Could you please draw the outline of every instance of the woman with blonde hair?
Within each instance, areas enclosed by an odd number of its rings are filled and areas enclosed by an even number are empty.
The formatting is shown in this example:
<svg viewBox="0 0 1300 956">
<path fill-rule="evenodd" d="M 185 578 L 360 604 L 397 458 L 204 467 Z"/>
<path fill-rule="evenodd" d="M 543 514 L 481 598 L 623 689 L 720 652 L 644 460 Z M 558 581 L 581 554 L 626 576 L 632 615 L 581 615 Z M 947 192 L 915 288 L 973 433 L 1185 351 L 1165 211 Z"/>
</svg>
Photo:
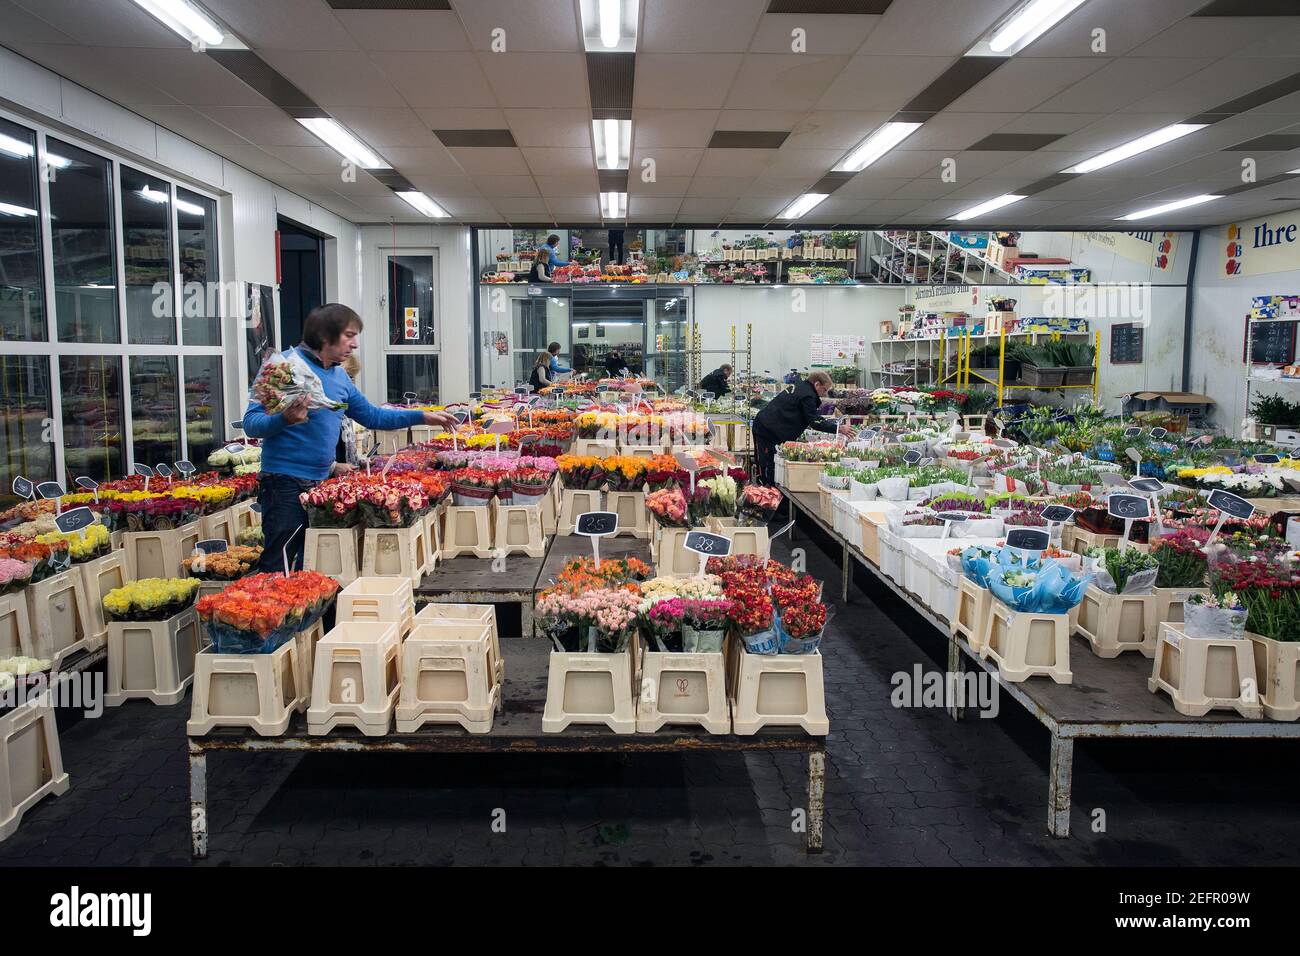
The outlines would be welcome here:
<svg viewBox="0 0 1300 956">
<path fill-rule="evenodd" d="M 549 373 L 549 367 L 551 356 L 549 352 L 542 352 L 537 356 L 528 382 L 534 393 L 540 392 L 542 388 L 552 384 Z"/>
<path fill-rule="evenodd" d="M 549 262 L 550 251 L 546 246 L 536 252 L 535 259 L 528 276 L 528 282 L 552 282 Z"/>
</svg>

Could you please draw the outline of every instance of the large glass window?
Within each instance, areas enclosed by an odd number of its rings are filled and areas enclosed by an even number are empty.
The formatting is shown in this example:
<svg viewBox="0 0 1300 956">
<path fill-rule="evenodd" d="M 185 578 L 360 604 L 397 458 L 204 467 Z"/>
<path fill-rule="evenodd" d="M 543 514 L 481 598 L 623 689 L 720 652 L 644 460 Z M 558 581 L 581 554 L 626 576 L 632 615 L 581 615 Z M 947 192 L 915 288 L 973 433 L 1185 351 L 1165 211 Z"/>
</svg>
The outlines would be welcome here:
<svg viewBox="0 0 1300 956">
<path fill-rule="evenodd" d="M 100 482 L 122 477 L 126 473 L 125 456 L 126 443 L 123 422 L 121 359 L 117 356 L 66 356 L 59 357 L 59 365 L 66 485 L 71 486 L 76 477 L 86 476 Z"/>
<path fill-rule="evenodd" d="M 132 433 L 135 462 L 152 466 L 160 462 L 170 464 L 182 458 L 181 451 L 177 379 L 177 359 L 173 356 L 131 356 L 129 362 L 132 421 Z"/>
<path fill-rule="evenodd" d="M 53 420 L 50 405 L 49 358 L 44 356 L 19 356 L 0 354 L 0 506 L 9 507 L 18 500 L 11 493 L 13 478 L 21 474 L 35 483 L 56 478 L 53 436 Z"/>
<path fill-rule="evenodd" d="M 217 208 L 216 201 L 178 186 L 176 202 L 181 274 L 184 298 L 182 313 L 183 343 L 188 346 L 221 345 L 219 279 L 217 233 Z"/>
<path fill-rule="evenodd" d="M 132 344 L 174 344 L 176 340 L 172 278 L 173 251 L 172 247 L 170 187 L 169 183 L 122 165 L 120 169 L 128 342 Z"/>
<path fill-rule="evenodd" d="M 224 442 L 224 406 L 222 388 L 222 359 L 218 356 L 187 356 L 183 359 L 187 441 L 189 458 L 201 471 L 208 455 Z"/>
<path fill-rule="evenodd" d="M 53 138 L 47 138 L 47 158 L 50 171 L 49 193 L 58 338 L 62 341 L 88 343 L 119 343 L 111 163 L 106 159 Z"/>
<path fill-rule="evenodd" d="M 413 354 L 405 355 L 389 353 L 387 357 L 387 402 L 402 403 L 406 392 L 415 392 L 420 403 L 438 403 L 438 354 Z"/>
<path fill-rule="evenodd" d="M 435 261 L 431 255 L 391 255 L 387 260 L 390 320 L 389 344 L 396 346 L 432 346 L 437 344 L 434 285 Z"/>
<path fill-rule="evenodd" d="M 36 141 L 35 133 L 0 118 L 0 340 L 34 341 L 46 339 L 37 172 L 35 155 Z"/>
</svg>

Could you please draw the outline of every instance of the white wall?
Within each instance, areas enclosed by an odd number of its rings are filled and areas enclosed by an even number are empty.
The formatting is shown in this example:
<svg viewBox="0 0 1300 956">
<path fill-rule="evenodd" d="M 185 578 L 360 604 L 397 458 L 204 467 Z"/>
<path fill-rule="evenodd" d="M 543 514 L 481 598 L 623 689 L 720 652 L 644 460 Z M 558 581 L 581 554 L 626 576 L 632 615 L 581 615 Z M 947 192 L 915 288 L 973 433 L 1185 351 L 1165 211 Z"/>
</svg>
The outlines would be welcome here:
<svg viewBox="0 0 1300 956">
<path fill-rule="evenodd" d="M 1244 360 L 1245 325 L 1253 295 L 1300 294 L 1300 250 L 1290 258 L 1291 269 L 1230 276 L 1225 271 L 1225 251 L 1228 244 L 1230 224 L 1203 230 L 1193 292 L 1193 331 L 1190 390 L 1213 398 L 1215 421 L 1232 435 L 1238 433 L 1240 422 L 1249 413 L 1245 398 L 1246 368 Z M 1276 393 L 1291 402 L 1300 401 L 1300 387 L 1293 383 L 1272 383 L 1255 381 L 1251 385 L 1251 398 Z M 1254 221 L 1242 224 L 1245 235 L 1239 240 L 1246 248 L 1240 259 L 1247 270 L 1254 258 L 1250 246 Z M 1300 222 L 1300 209 L 1268 216 L 1269 224 Z"/>
<path fill-rule="evenodd" d="M 88 145 L 219 196 L 221 281 L 275 285 L 275 235 L 279 212 L 330 237 L 326 251 L 327 293 L 334 299 L 361 310 L 356 226 L 224 158 L 0 46 L 0 106 L 28 116 L 87 141 Z M 239 418 L 246 403 L 245 350 L 240 317 L 227 307 L 224 328 L 227 419 Z M 242 309 L 243 293 L 230 291 L 226 299 Z"/>
<path fill-rule="evenodd" d="M 470 230 L 465 227 L 414 224 L 410 225 L 364 225 L 359 228 L 362 278 L 358 309 L 365 323 L 361 352 L 363 367 L 361 389 L 375 402 L 386 398 L 384 356 L 388 330 L 387 306 L 380 299 L 388 292 L 383 262 L 391 249 L 418 252 L 438 250 L 438 272 L 436 277 L 439 355 L 439 389 L 441 402 L 465 402 L 472 388 L 473 366 L 471 343 L 473 304 L 471 294 L 478 295 L 478 286 L 471 275 L 470 254 Z"/>
</svg>

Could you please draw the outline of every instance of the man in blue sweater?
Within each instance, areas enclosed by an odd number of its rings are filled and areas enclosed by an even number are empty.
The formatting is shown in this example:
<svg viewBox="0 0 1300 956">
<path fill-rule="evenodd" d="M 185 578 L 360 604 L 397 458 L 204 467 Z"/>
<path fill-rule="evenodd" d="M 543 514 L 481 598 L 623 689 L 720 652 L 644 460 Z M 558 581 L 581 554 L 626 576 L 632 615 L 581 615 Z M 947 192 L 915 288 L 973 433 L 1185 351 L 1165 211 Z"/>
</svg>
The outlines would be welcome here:
<svg viewBox="0 0 1300 956">
<path fill-rule="evenodd" d="M 550 378 L 553 384 L 560 374 L 573 372 L 573 369 L 562 365 L 559 361 L 558 356 L 561 350 L 561 346 L 559 342 L 551 342 L 548 346 L 548 353 L 550 354 L 549 367 Z"/>
<path fill-rule="evenodd" d="M 549 266 L 553 268 L 561 266 L 566 266 L 571 263 L 567 260 L 561 259 L 558 255 L 558 246 L 560 242 L 560 237 L 556 234 L 550 234 L 542 248 L 549 249 Z"/>
<path fill-rule="evenodd" d="M 455 418 L 445 413 L 378 408 L 367 401 L 344 370 L 343 363 L 357 347 L 363 322 L 354 310 L 341 304 L 325 304 L 313 310 L 305 320 L 299 352 L 319 378 L 330 401 L 346 403 L 344 409 L 309 408 L 305 395 L 279 412 L 269 415 L 259 401 L 251 401 L 243 418 L 244 432 L 263 441 L 259 493 L 265 546 L 258 569 L 263 572 L 284 571 L 284 553 L 287 549 L 289 568 L 301 568 L 307 519 L 298 496 L 329 476 L 349 473 L 353 466 L 335 461 L 335 451 L 344 414 L 371 430 L 393 430 L 419 424 L 454 428 Z"/>
</svg>

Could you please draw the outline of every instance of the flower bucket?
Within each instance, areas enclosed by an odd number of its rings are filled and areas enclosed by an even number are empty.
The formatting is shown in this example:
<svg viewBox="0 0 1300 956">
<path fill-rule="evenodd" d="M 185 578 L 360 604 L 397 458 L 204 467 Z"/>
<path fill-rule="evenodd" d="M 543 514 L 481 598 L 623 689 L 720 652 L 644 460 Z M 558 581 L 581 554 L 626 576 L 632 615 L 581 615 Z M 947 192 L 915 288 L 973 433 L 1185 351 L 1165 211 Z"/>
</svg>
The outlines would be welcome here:
<svg viewBox="0 0 1300 956">
<path fill-rule="evenodd" d="M 1208 607 L 1187 602 L 1183 607 L 1184 617 L 1183 631 L 1188 637 L 1244 639 L 1247 611 Z"/>
<path fill-rule="evenodd" d="M 850 477 L 846 475 L 838 475 L 830 476 L 823 474 L 820 480 L 823 487 L 830 489 L 843 490 L 847 489 Z"/>
<path fill-rule="evenodd" d="M 742 635 L 742 641 L 748 653 L 763 655 L 773 655 L 778 654 L 779 638 L 774 627 L 769 629 L 749 635 Z"/>
<path fill-rule="evenodd" d="M 878 492 L 878 484 L 874 481 L 869 482 L 860 480 L 856 477 L 851 480 L 849 487 L 849 501 L 867 501 L 876 499 Z"/>
<path fill-rule="evenodd" d="M 907 499 L 908 492 L 910 485 L 910 478 L 905 475 L 880 479 L 876 484 L 878 493 L 881 498 L 892 501 L 902 501 Z"/>
<path fill-rule="evenodd" d="M 698 630 L 689 626 L 682 626 L 682 651 L 689 653 L 716 653 L 722 650 L 726 632 L 722 629 L 704 630 Z"/>
<path fill-rule="evenodd" d="M 491 501 L 496 495 L 496 489 L 471 486 L 461 486 L 453 485 L 453 496 L 454 504 L 459 507 L 488 507 Z"/>
<path fill-rule="evenodd" d="M 523 485 L 516 483 L 513 487 L 513 496 L 515 504 L 526 505 L 532 505 L 541 502 L 549 492 L 548 486 L 535 486 Z"/>
</svg>

